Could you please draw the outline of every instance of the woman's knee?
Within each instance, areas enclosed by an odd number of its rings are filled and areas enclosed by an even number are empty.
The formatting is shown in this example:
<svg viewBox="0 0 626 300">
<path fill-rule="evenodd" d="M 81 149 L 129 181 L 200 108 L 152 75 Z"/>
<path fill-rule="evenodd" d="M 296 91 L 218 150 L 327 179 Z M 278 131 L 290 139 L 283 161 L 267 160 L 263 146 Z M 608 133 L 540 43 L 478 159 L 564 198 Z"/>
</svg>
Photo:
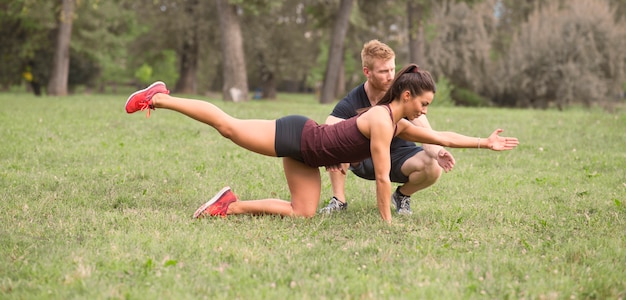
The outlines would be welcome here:
<svg viewBox="0 0 626 300">
<path fill-rule="evenodd" d="M 215 125 L 214 128 L 224 137 L 231 140 L 235 137 L 236 130 L 235 129 L 230 122 L 222 122 L 222 123 Z"/>
<path fill-rule="evenodd" d="M 298 217 L 302 217 L 309 218 L 315 216 L 316 212 L 316 207 L 310 208 L 311 207 L 303 208 L 297 208 L 292 204 L 293 215 Z"/>
<path fill-rule="evenodd" d="M 294 209 L 294 216 L 299 217 L 310 218 L 315 216 L 315 210 L 308 212 L 296 212 Z"/>
</svg>

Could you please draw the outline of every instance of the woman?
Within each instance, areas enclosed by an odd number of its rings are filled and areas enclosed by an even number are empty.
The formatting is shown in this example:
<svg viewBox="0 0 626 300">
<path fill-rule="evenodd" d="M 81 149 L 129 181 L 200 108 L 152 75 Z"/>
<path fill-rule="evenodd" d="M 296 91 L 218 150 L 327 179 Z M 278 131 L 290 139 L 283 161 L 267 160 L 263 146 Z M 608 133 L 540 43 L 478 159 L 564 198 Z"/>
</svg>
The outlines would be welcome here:
<svg viewBox="0 0 626 300">
<path fill-rule="evenodd" d="M 378 104 L 354 117 L 332 125 L 320 125 L 303 116 L 289 116 L 275 120 L 243 120 L 232 117 L 214 105 L 204 101 L 171 97 L 164 83 L 156 82 L 145 89 L 131 94 L 126 103 L 127 114 L 147 109 L 164 108 L 179 112 L 213 127 L 222 135 L 245 149 L 268 156 L 283 157 L 283 165 L 292 200 L 268 199 L 239 201 L 228 187 L 223 189 L 194 213 L 194 218 L 233 214 L 268 214 L 311 217 L 315 214 L 321 191 L 321 180 L 319 167 L 360 161 L 371 156 L 375 166 L 376 194 L 380 216 L 387 222 L 391 222 L 390 201 L 391 196 L 390 165 L 390 145 L 392 137 L 397 136 L 406 140 L 458 148 L 482 148 L 496 150 L 511 150 L 519 144 L 516 138 L 499 137 L 500 129 L 496 130 L 486 139 L 468 137 L 451 132 L 438 132 L 415 126 L 408 121 L 427 113 L 428 105 L 434 100 L 435 85 L 430 73 L 419 69 L 417 65 L 411 64 L 402 69 L 396 76 L 391 87 Z"/>
</svg>

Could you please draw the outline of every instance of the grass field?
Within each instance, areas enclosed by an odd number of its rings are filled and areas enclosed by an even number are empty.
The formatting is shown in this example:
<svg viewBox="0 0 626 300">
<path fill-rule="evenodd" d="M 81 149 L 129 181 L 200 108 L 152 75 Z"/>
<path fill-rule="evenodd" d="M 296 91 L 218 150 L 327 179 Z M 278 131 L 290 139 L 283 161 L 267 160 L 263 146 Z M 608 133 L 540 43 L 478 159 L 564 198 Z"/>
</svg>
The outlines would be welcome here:
<svg viewBox="0 0 626 300">
<path fill-rule="evenodd" d="M 522 142 L 516 150 L 505 152 L 469 149 L 450 149 L 458 163 L 453 171 L 442 176 L 438 183 L 412 197 L 413 216 L 395 215 L 392 225 L 383 224 L 376 209 L 374 184 L 349 174 L 346 187 L 351 207 L 345 213 L 304 219 L 240 216 L 191 220 L 195 209 L 227 184 L 243 199 L 289 196 L 280 159 L 265 157 L 240 149 L 209 127 L 167 110 L 153 111 L 149 120 L 142 114 L 127 115 L 122 108 L 127 95 L 78 95 L 60 98 L 0 93 L 0 299 L 446 299 L 625 299 L 626 291 L 626 112 L 611 114 L 598 110 L 571 109 L 565 112 L 484 108 L 429 108 L 429 118 L 434 128 L 485 137 L 499 126 Z M 317 104 L 312 96 L 282 95 L 278 101 L 255 101 L 239 104 L 210 100 L 231 114 L 244 118 L 275 118 L 288 114 L 305 114 L 322 123 L 333 106 Z M 320 206 L 331 196 L 329 180 L 323 172 L 323 193 Z"/>
</svg>

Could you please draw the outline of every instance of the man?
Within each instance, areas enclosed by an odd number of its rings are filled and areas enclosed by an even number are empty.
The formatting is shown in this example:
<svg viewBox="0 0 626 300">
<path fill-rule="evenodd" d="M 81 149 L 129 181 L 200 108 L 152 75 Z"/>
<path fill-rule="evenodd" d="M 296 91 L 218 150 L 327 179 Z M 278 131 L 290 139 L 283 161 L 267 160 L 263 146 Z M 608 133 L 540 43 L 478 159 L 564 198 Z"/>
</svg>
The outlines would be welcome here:
<svg viewBox="0 0 626 300">
<path fill-rule="evenodd" d="M 395 205 L 397 214 L 411 214 L 410 201 L 411 195 L 434 184 L 441 175 L 442 169 L 449 171 L 455 163 L 453 156 L 441 146 L 425 144 L 419 147 L 413 143 L 398 138 L 394 138 L 391 145 L 391 155 L 392 165 L 390 176 L 392 182 L 401 183 L 392 196 L 392 201 Z M 377 40 L 372 40 L 365 43 L 361 53 L 363 72 L 366 78 L 366 82 L 353 89 L 347 96 L 338 103 L 326 121 L 326 124 L 333 124 L 357 115 L 357 110 L 375 105 L 383 96 L 389 88 L 395 76 L 395 53 L 389 46 Z M 347 203 L 345 195 L 345 175 L 348 168 L 359 177 L 370 180 L 375 180 L 373 161 L 369 159 L 362 162 L 350 165 L 346 164 L 327 167 L 332 187 L 333 195 L 328 205 L 319 212 L 328 213 L 347 209 Z M 424 114 L 412 122 L 417 126 L 431 128 L 426 116 Z"/>
</svg>

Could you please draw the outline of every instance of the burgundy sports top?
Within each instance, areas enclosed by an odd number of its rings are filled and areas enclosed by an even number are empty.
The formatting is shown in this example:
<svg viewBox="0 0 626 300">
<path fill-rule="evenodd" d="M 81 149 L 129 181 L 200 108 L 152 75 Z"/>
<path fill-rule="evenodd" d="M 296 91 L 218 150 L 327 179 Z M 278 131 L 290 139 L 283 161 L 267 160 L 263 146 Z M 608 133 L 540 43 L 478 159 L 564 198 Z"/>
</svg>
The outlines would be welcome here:
<svg viewBox="0 0 626 300">
<path fill-rule="evenodd" d="M 359 115 L 331 125 L 319 124 L 312 120 L 306 122 L 302 131 L 301 146 L 301 153 L 305 164 L 314 167 L 327 166 L 342 163 L 360 162 L 367 158 L 371 157 L 370 144 L 370 140 L 360 132 L 356 123 Z M 386 105 L 391 117 L 392 117 L 390 106 Z M 397 124 L 394 129 L 394 137 L 397 129 Z"/>
</svg>

